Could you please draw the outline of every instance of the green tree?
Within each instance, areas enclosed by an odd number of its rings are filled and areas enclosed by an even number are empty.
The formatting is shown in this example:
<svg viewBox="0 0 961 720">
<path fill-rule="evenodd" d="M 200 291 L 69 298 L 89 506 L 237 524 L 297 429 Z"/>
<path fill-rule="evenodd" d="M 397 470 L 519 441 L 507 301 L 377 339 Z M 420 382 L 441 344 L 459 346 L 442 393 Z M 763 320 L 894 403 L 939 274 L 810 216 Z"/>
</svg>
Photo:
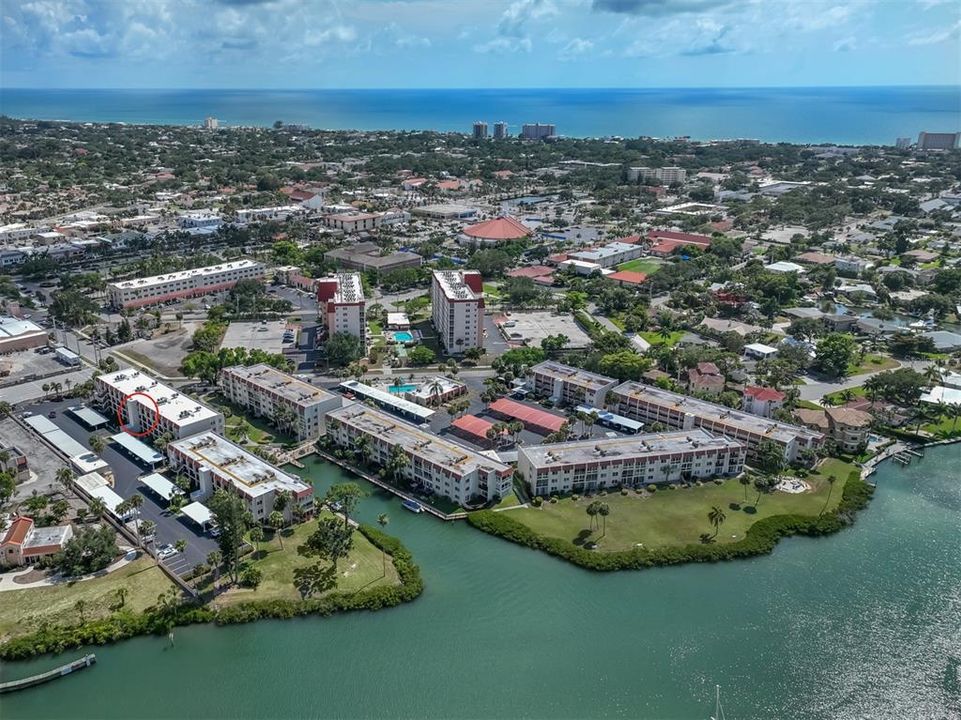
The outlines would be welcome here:
<svg viewBox="0 0 961 720">
<path fill-rule="evenodd" d="M 282 512 L 278 510 L 274 510 L 267 516 L 267 525 L 272 528 L 279 542 L 282 551 L 284 548 L 282 531 L 286 524 L 286 520 Z"/>
<path fill-rule="evenodd" d="M 318 529 L 309 536 L 304 544 L 298 548 L 298 553 L 305 557 L 312 558 L 316 557 L 331 563 L 334 573 L 337 569 L 338 561 L 348 555 L 353 546 L 353 532 L 349 527 L 345 527 L 336 517 L 325 517 L 318 520 Z"/>
<path fill-rule="evenodd" d="M 855 341 L 849 336 L 838 333 L 831 333 L 817 343 L 815 358 L 815 367 L 829 377 L 842 377 L 847 374 L 848 368 L 855 356 L 857 348 Z"/>
<path fill-rule="evenodd" d="M 763 440 L 758 446 L 756 453 L 756 461 L 759 468 L 768 473 L 775 474 L 779 472 L 784 466 L 785 461 L 783 448 L 777 443 L 771 440 Z"/>
<path fill-rule="evenodd" d="M 726 520 L 726 516 L 722 509 L 716 506 L 712 506 L 712 509 L 709 511 L 708 516 L 709 521 L 714 528 L 714 533 L 713 537 L 716 538 L 719 532 L 720 525 Z"/>
<path fill-rule="evenodd" d="M 223 567 L 232 583 L 236 585 L 240 559 L 240 550 L 243 545 L 245 536 L 253 523 L 240 498 L 223 490 L 216 490 L 208 503 L 208 507 L 219 530 L 217 542 L 221 554 Z"/>
<path fill-rule="evenodd" d="M 338 508 L 338 511 L 343 514 L 345 528 L 349 528 L 350 517 L 354 512 L 359 502 L 366 494 L 358 484 L 351 482 L 333 484 L 325 495 L 325 501 L 330 505 Z"/>
<path fill-rule="evenodd" d="M 327 351 L 327 358 L 330 365 L 337 367 L 344 367 L 363 357 L 364 353 L 363 341 L 359 338 L 345 332 L 339 332 L 333 334 L 328 340 L 326 345 Z"/>
<path fill-rule="evenodd" d="M 411 350 L 408 354 L 408 358 L 411 364 L 417 366 L 422 366 L 432 364 L 436 359 L 436 353 L 430 348 L 424 345 L 418 345 Z"/>
<path fill-rule="evenodd" d="M 389 517 L 387 513 L 382 513 L 378 515 L 377 521 L 381 528 L 386 528 L 389 523 Z M 386 556 L 387 558 L 386 550 L 382 548 L 383 564 L 383 575 L 386 576 Z"/>
</svg>

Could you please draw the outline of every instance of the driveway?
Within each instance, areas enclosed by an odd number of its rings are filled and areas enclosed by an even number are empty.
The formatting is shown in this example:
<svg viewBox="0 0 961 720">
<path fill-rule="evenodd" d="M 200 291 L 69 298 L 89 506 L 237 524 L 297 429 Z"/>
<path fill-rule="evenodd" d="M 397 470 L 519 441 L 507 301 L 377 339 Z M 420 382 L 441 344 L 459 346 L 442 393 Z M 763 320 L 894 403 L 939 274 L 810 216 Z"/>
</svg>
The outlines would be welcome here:
<svg viewBox="0 0 961 720">
<path fill-rule="evenodd" d="M 853 375 L 838 381 L 831 382 L 818 380 L 809 376 L 803 376 L 804 385 L 799 386 L 800 398 L 809 401 L 818 402 L 827 394 L 863 385 L 866 380 L 885 371 L 881 370 L 873 372 Z M 922 372 L 933 363 L 928 360 L 914 360 L 910 361 L 900 361 L 899 366 L 913 369 L 918 372 Z"/>
</svg>

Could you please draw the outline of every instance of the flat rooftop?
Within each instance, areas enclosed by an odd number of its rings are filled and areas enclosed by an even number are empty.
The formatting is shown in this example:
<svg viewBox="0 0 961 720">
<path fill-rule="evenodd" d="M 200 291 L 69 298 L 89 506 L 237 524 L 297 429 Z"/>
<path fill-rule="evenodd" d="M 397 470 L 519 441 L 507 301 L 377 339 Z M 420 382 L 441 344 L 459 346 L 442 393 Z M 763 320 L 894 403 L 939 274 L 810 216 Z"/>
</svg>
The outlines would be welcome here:
<svg viewBox="0 0 961 720">
<path fill-rule="evenodd" d="M 768 436 L 786 443 L 797 437 L 820 438 L 821 434 L 803 427 L 779 422 L 717 404 L 632 381 L 628 381 L 614 388 L 612 392 L 625 398 L 637 398 L 673 409 L 745 430 L 749 432 Z"/>
<path fill-rule="evenodd" d="M 744 444 L 721 435 L 716 435 L 701 429 L 693 429 L 685 431 L 655 433 L 609 439 L 594 439 L 543 445 L 523 446 L 519 450 L 526 455 L 534 467 L 543 468 L 555 465 L 584 464 L 602 460 L 624 460 L 709 450 L 721 451 L 742 449 Z"/>
<path fill-rule="evenodd" d="M 123 289 L 142 288 L 188 279 L 204 279 L 210 276 L 214 276 L 227 271 L 248 268 L 263 267 L 260 263 L 250 260 L 241 260 L 232 262 L 166 274 L 128 280 L 117 283 L 109 283 L 107 287 L 115 287 Z"/>
<path fill-rule="evenodd" d="M 137 370 L 126 369 L 98 376 L 99 380 L 127 396 L 137 392 L 144 393 L 155 401 L 161 417 L 178 427 L 185 419 L 191 422 L 216 417 L 219 413 L 197 401 Z M 153 403 L 140 395 L 130 400 L 144 405 L 149 409 L 153 409 Z"/>
<path fill-rule="evenodd" d="M 32 322 L 7 316 L 0 316 L 0 340 L 7 339 L 29 334 L 42 333 L 47 333 L 44 329 Z"/>
<path fill-rule="evenodd" d="M 413 415 L 423 421 L 428 419 L 434 415 L 434 411 L 386 391 L 352 380 L 340 383 L 341 387 L 354 394 L 394 408 L 401 412 Z"/>
<path fill-rule="evenodd" d="M 337 303 L 352 303 L 359 302 L 364 300 L 364 293 L 362 284 L 359 273 L 336 273 L 337 287 L 333 300 Z"/>
<path fill-rule="evenodd" d="M 583 349 L 591 344 L 590 338 L 576 322 L 571 314 L 560 315 L 545 311 L 521 312 L 514 311 L 509 317 L 498 318 L 497 321 L 509 342 L 525 342 L 532 346 L 540 347 L 542 340 L 549 336 L 562 334 L 568 338 L 567 349 Z"/>
<path fill-rule="evenodd" d="M 575 384 L 582 387 L 587 387 L 593 390 L 599 390 L 617 381 L 612 378 L 580 369 L 557 362 L 548 360 L 532 367 L 529 372 L 544 374 L 556 379 Z"/>
<path fill-rule="evenodd" d="M 286 473 L 231 442 L 211 432 L 205 432 L 181 440 L 173 441 L 169 445 L 199 463 L 207 466 L 219 476 L 227 479 L 240 490 L 249 496 L 254 497 L 274 491 L 285 490 L 300 494 L 310 490 L 309 486 L 297 477 Z"/>
<path fill-rule="evenodd" d="M 155 465 L 164 461 L 164 456 L 142 441 L 124 431 L 111 436 L 111 440 L 136 457 L 145 464 L 151 465 Z"/>
<path fill-rule="evenodd" d="M 357 403 L 330 412 L 327 418 L 335 418 L 341 422 L 373 435 L 383 438 L 392 444 L 397 445 L 433 464 L 448 468 L 465 475 L 479 469 L 486 471 L 493 470 L 502 474 L 511 472 L 509 467 L 462 445 L 439 437 L 380 411 Z"/>
<path fill-rule="evenodd" d="M 257 387 L 278 395 L 288 401 L 299 406 L 307 406 L 320 402 L 337 398 L 337 396 L 266 364 L 260 364 L 251 366 L 235 366 L 223 369 L 222 373 L 245 380 Z"/>
<path fill-rule="evenodd" d="M 462 272 L 451 270 L 433 271 L 434 280 L 448 299 L 455 300 L 475 300 L 483 298 L 483 293 L 477 293 L 466 283 Z"/>
</svg>

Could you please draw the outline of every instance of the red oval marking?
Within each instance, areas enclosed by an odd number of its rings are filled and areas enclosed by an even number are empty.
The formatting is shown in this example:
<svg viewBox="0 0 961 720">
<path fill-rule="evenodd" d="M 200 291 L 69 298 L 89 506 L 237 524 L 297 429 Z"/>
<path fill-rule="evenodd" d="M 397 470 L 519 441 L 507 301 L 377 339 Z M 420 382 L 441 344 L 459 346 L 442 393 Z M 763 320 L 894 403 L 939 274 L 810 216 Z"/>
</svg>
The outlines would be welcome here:
<svg viewBox="0 0 961 720">
<path fill-rule="evenodd" d="M 134 437 L 141 438 L 149 435 L 158 427 L 160 418 L 158 404 L 152 396 L 145 392 L 138 391 L 124 396 L 118 407 L 117 412 L 118 423 L 122 431 L 127 433 Z M 126 427 L 123 417 L 123 411 L 128 401 L 132 398 L 137 396 L 142 396 L 147 398 L 154 406 L 154 418 L 152 423 L 149 428 L 144 431 L 136 432 Z"/>
</svg>

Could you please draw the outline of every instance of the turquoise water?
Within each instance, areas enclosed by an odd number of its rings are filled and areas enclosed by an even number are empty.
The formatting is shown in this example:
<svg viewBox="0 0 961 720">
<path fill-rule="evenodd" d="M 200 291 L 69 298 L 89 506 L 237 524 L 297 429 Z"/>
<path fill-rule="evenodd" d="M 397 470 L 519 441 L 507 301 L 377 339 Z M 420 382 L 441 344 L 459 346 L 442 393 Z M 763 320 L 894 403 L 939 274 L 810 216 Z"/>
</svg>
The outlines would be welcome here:
<svg viewBox="0 0 961 720">
<path fill-rule="evenodd" d="M 393 334 L 394 339 L 399 342 L 408 342 L 413 340 L 413 334 L 409 332 L 405 331 L 394 331 Z"/>
<path fill-rule="evenodd" d="M 393 393 L 400 394 L 411 392 L 417 389 L 417 385 L 411 384 L 404 384 L 406 385 L 393 386 L 395 385 L 389 386 L 389 391 Z"/>
<path fill-rule="evenodd" d="M 783 540 L 772 555 L 745 561 L 597 575 L 472 530 L 465 523 L 445 523 L 403 511 L 396 500 L 376 494 L 363 500 L 360 518 L 372 523 L 380 512 L 390 513 L 389 531 L 402 538 L 415 555 L 427 582 L 424 595 L 411 604 L 379 613 L 265 622 L 226 628 L 178 628 L 173 649 L 164 638 L 141 638 L 97 650 L 97 668 L 25 692 L 4 696 L 0 715 L 9 718 L 408 717 L 495 718 L 707 718 L 714 710 L 714 684 L 720 684 L 728 719 L 957 718 L 961 712 L 961 542 L 961 482 L 957 474 L 961 445 L 929 450 L 925 459 L 905 469 L 888 464 L 878 473 L 879 493 L 853 527 L 829 538 Z M 320 492 L 343 477 L 339 469 L 325 464 L 307 464 Z M 8 668 L 11 678 L 49 668 L 58 661 L 48 658 Z"/>
<path fill-rule="evenodd" d="M 3 89 L 0 93 L 0 112 L 13 117 L 84 121 L 200 125 L 206 116 L 216 116 L 223 125 L 269 126 L 276 120 L 332 129 L 395 130 L 429 129 L 468 132 L 475 120 L 508 121 L 512 135 L 526 122 L 555 123 L 558 134 L 577 137 L 617 135 L 671 137 L 685 134 L 697 139 L 752 138 L 769 141 L 893 144 L 898 136 L 917 137 L 918 131 L 956 131 L 961 129 L 961 89 L 954 87 L 929 87 L 655 89 L 283 90 L 45 90 Z"/>
</svg>

